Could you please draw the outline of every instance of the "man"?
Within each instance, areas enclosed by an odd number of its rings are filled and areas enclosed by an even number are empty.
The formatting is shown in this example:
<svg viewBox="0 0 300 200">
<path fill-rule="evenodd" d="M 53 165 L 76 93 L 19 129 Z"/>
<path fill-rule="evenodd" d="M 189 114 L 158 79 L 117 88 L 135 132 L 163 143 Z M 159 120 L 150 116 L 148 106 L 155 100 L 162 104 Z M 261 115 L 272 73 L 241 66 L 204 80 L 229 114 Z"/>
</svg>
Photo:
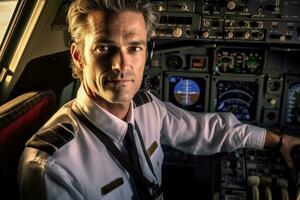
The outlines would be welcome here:
<svg viewBox="0 0 300 200">
<path fill-rule="evenodd" d="M 190 113 L 176 107 L 169 103 L 163 103 L 150 93 L 138 93 L 142 80 L 147 51 L 147 41 L 152 35 L 157 19 L 148 6 L 133 1 L 117 0 L 75 0 L 70 7 L 68 13 L 69 30 L 74 41 L 71 47 L 71 53 L 74 64 L 73 69 L 74 75 L 82 80 L 76 99 L 63 106 L 27 143 L 20 162 L 19 175 L 21 195 L 23 199 L 114 199 L 158 199 L 161 195 L 159 188 L 161 181 L 161 169 L 163 158 L 161 143 L 169 145 L 193 154 L 212 154 L 222 151 L 231 151 L 241 147 L 248 147 L 259 148 L 276 146 L 280 145 L 280 149 L 289 165 L 291 165 L 290 151 L 293 146 L 300 143 L 298 139 L 288 136 L 280 137 L 273 133 L 261 128 L 240 123 L 231 113 L 216 114 Z M 130 136 L 131 140 L 124 139 Z M 134 151 L 138 158 L 134 157 Z"/>
</svg>

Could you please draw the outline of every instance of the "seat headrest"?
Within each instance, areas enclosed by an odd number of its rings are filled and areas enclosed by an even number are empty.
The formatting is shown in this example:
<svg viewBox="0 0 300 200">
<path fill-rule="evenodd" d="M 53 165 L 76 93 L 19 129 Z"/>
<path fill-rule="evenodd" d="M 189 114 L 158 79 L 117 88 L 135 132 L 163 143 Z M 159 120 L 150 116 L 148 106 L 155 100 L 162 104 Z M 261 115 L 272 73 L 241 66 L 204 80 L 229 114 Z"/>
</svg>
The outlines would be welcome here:
<svg viewBox="0 0 300 200">
<path fill-rule="evenodd" d="M 25 93 L 19 96 L 0 106 L 0 128 L 4 127 L 8 124 L 12 122 L 20 116 L 32 109 L 36 106 L 39 102 L 44 101 L 48 102 L 48 106 L 54 107 L 55 101 L 55 95 L 52 91 L 46 90 L 48 91 L 33 91 Z"/>
<path fill-rule="evenodd" d="M 50 91 L 34 91 L 32 92 L 28 92 L 15 98 L 0 106 L 0 159 L 0 186 L 1 190 L 6 191 L 12 190 L 17 188 L 17 167 L 19 158 L 24 148 L 26 142 L 32 135 L 38 131 L 41 127 L 51 116 L 54 113 L 55 109 L 56 98 L 54 92 Z"/>
</svg>

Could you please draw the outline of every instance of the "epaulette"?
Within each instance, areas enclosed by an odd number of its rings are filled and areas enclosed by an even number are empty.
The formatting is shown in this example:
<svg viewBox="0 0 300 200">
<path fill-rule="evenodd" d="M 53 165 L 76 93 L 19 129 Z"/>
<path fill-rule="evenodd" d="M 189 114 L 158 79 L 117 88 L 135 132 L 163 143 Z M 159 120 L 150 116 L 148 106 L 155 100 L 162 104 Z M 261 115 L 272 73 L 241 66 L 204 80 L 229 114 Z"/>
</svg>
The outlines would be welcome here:
<svg viewBox="0 0 300 200">
<path fill-rule="evenodd" d="M 148 93 L 143 91 L 139 91 L 134 97 L 133 99 L 134 105 L 135 108 L 147 103 L 152 102 L 153 99 L 152 98 Z"/>
<path fill-rule="evenodd" d="M 55 127 L 48 128 L 42 131 L 37 133 L 26 143 L 26 147 L 30 147 L 44 151 L 51 155 L 57 150 L 66 144 L 74 138 L 74 130 L 72 125 L 68 123 L 61 123 L 54 126 Z"/>
</svg>

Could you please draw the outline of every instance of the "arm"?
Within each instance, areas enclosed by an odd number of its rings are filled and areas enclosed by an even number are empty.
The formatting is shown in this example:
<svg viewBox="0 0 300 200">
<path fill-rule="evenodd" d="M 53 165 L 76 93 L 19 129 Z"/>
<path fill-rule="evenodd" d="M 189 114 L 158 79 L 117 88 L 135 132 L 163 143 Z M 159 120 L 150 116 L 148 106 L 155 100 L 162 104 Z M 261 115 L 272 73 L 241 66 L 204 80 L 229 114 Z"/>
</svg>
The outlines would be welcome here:
<svg viewBox="0 0 300 200">
<path fill-rule="evenodd" d="M 209 155 L 224 151 L 228 152 L 236 150 L 238 148 L 248 147 L 249 148 L 257 148 L 262 149 L 264 145 L 266 129 L 251 125 L 243 124 L 231 113 L 200 113 L 188 112 L 175 106 L 176 105 L 166 102 L 161 107 L 166 110 L 165 114 L 163 116 L 161 133 L 162 131 L 161 143 L 169 145 L 188 153 L 202 155 Z"/>
<path fill-rule="evenodd" d="M 72 176 L 66 171 L 58 165 L 53 161 L 48 162 L 48 154 L 31 148 L 25 148 L 19 163 L 19 167 L 18 176 L 19 180 L 20 196 L 22 200 L 36 200 L 55 199 L 74 200 L 72 199 L 80 200 L 84 199 L 82 195 L 78 189 L 78 185 Z"/>
<path fill-rule="evenodd" d="M 280 151 L 285 161 L 289 168 L 293 168 L 293 162 L 291 156 L 291 151 L 295 146 L 300 145 L 300 138 L 288 135 L 282 134 L 280 135 L 272 131 L 268 130 L 266 136 L 264 148 L 278 148 Z"/>
<path fill-rule="evenodd" d="M 276 146 L 280 141 L 280 136 L 269 130 L 268 129 L 266 136 L 264 147 L 267 148 L 272 148 L 276 147 Z"/>
</svg>

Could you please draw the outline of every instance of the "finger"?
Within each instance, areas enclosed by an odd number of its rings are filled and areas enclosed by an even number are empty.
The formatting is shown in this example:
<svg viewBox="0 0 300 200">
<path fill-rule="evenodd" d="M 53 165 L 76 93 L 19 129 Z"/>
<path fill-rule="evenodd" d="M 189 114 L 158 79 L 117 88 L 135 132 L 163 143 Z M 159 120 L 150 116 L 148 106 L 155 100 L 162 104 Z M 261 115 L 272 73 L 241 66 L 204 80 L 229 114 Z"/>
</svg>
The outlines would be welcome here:
<svg viewBox="0 0 300 200">
<path fill-rule="evenodd" d="M 291 156 L 289 155 L 291 154 L 284 154 L 284 159 L 288 167 L 288 168 L 293 169 L 294 165 L 293 167 L 293 161 Z"/>
</svg>

